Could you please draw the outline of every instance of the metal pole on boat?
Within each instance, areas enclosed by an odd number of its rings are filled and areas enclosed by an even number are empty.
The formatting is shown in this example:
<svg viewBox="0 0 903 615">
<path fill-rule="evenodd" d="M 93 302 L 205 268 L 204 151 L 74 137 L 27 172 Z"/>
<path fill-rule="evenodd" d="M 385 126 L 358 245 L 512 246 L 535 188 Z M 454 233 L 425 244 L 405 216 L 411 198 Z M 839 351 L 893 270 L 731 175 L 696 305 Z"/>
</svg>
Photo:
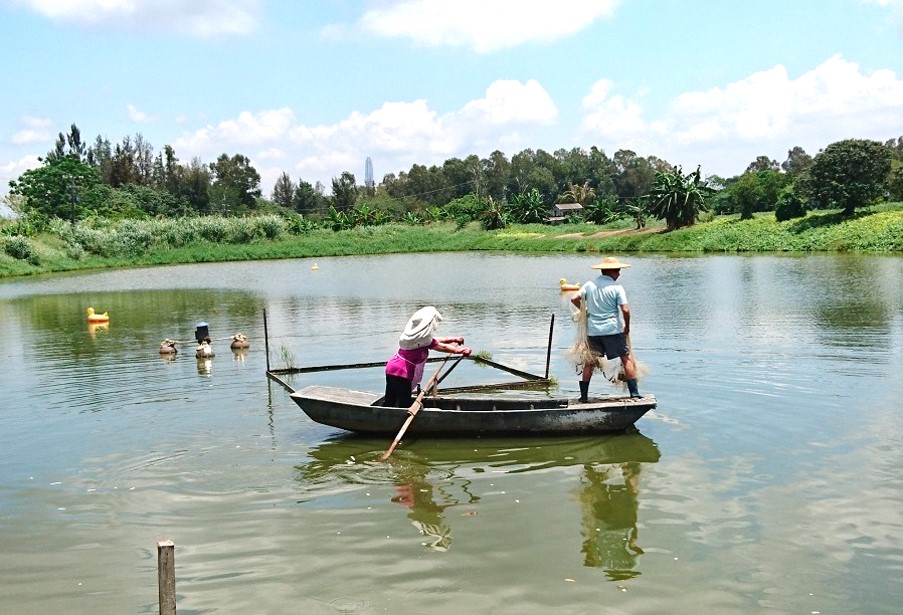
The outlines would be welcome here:
<svg viewBox="0 0 903 615">
<path fill-rule="evenodd" d="M 267 372 L 271 371 L 270 370 L 270 358 L 268 338 L 267 320 L 266 311 L 264 308 L 263 313 L 264 339 L 265 343 L 266 367 Z"/>
<path fill-rule="evenodd" d="M 546 364 L 545 375 L 545 379 L 549 378 L 550 363 L 550 359 L 552 343 L 553 332 L 555 316 L 552 312 L 551 317 L 547 351 Z"/>
</svg>

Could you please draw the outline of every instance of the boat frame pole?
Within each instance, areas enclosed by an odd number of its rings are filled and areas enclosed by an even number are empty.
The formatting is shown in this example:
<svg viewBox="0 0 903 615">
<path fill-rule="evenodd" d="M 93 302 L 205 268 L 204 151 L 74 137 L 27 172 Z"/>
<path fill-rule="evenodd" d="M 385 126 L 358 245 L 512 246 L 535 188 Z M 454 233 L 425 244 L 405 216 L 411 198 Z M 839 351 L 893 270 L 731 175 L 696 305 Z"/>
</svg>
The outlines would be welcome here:
<svg viewBox="0 0 903 615">
<path fill-rule="evenodd" d="M 552 343 L 555 315 L 556 314 L 552 313 L 550 322 L 548 342 L 545 373 L 545 379 L 549 379 L 550 363 L 550 359 Z"/>
<path fill-rule="evenodd" d="M 271 372 L 270 365 L 270 355 L 269 348 L 268 335 L 267 320 L 266 309 L 263 309 L 263 316 L 264 338 L 265 344 L 266 366 L 267 373 Z"/>
</svg>

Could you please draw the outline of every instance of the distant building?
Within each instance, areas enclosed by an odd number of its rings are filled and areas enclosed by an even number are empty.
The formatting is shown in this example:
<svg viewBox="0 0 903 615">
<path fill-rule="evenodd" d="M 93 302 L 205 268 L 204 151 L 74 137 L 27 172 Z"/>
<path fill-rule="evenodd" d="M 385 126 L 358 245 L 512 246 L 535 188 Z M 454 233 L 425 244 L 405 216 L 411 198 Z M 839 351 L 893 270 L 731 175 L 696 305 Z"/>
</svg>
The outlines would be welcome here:
<svg viewBox="0 0 903 615">
<path fill-rule="evenodd" d="M 553 206 L 552 214 L 548 219 L 549 224 L 556 224 L 565 220 L 568 214 L 579 213 L 583 208 L 581 204 L 577 203 L 558 203 Z"/>
<path fill-rule="evenodd" d="M 368 156 L 365 162 L 365 187 L 372 190 L 375 186 L 373 170 L 373 166 L 371 158 Z"/>
</svg>

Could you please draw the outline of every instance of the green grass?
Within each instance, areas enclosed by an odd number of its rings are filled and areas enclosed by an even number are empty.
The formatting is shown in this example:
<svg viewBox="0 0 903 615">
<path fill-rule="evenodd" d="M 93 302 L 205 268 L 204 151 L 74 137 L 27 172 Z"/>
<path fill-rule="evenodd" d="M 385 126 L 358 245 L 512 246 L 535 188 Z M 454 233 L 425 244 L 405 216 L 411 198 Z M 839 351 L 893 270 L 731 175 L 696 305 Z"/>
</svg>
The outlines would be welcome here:
<svg viewBox="0 0 903 615">
<path fill-rule="evenodd" d="M 320 228 L 294 235 L 273 220 L 217 218 L 113 223 L 108 221 L 93 221 L 74 229 L 59 221 L 47 232 L 26 237 L 11 235 L 9 222 L 0 236 L 0 277 L 13 277 L 51 272 L 101 268 L 186 263 L 418 252 L 481 250 L 496 251 L 586 253 L 639 252 L 838 252 L 903 253 L 903 203 L 895 203 L 857 212 L 852 218 L 845 218 L 836 211 L 818 211 L 799 219 L 777 222 L 772 214 L 763 214 L 742 222 L 737 216 L 718 217 L 684 229 L 666 233 L 660 224 L 638 232 L 623 223 L 601 227 L 589 224 L 558 225 L 518 225 L 486 232 L 476 223 L 460 226 L 448 222 L 417 226 L 394 224 L 358 228 L 336 232 Z"/>
</svg>

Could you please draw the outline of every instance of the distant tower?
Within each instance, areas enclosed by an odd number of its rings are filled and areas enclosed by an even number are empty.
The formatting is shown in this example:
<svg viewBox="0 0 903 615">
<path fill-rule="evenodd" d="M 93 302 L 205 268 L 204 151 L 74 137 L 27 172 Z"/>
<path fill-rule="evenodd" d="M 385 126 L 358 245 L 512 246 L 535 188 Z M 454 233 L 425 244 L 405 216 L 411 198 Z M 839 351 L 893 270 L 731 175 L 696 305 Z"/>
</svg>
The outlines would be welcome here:
<svg viewBox="0 0 903 615">
<path fill-rule="evenodd" d="M 371 158 L 368 156 L 365 163 L 365 188 L 372 190 L 375 186 L 373 174 L 373 167 Z"/>
</svg>

